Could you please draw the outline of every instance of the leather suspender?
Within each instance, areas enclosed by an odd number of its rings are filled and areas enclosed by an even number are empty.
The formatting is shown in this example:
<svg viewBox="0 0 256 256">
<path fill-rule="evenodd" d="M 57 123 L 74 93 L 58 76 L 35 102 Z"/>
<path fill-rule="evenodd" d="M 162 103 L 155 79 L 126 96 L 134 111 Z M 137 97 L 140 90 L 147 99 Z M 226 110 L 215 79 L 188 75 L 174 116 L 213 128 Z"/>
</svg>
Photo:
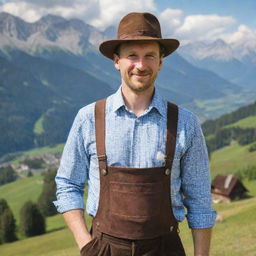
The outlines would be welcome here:
<svg viewBox="0 0 256 256">
<path fill-rule="evenodd" d="M 100 170 L 107 169 L 107 159 L 105 145 L 105 116 L 106 102 L 106 98 L 96 102 L 95 109 L 95 124 L 97 155 L 98 155 L 99 165 Z M 167 114 L 167 129 L 166 148 L 165 165 L 167 168 L 172 166 L 173 161 L 175 152 L 176 140 L 177 133 L 178 115 L 178 106 L 172 103 L 168 102 L 167 107 L 168 105 Z"/>
</svg>

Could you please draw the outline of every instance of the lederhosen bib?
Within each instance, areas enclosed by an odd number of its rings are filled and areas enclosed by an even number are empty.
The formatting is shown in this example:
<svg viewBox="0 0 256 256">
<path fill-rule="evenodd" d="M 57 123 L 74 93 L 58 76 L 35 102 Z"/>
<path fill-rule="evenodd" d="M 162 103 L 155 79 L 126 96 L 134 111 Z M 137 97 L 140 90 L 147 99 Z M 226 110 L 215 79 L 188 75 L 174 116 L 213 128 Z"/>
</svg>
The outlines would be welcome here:
<svg viewBox="0 0 256 256">
<path fill-rule="evenodd" d="M 96 215 L 93 219 L 92 225 L 93 229 L 93 237 L 103 234 L 125 239 L 136 240 L 151 239 L 171 233 L 177 234 L 178 223 L 173 214 L 170 193 L 170 178 L 176 143 L 177 126 L 178 118 L 178 106 L 168 102 L 167 121 L 167 129 L 165 165 L 151 168 L 137 168 L 110 166 L 107 165 L 107 159 L 105 147 L 105 118 L 106 98 L 97 102 L 95 106 L 95 121 L 96 143 L 97 153 L 99 162 L 100 180 L 100 196 L 98 210 Z M 179 250 L 183 250 L 183 246 L 178 244 Z M 186 254 L 176 254 L 180 256 Z"/>
</svg>

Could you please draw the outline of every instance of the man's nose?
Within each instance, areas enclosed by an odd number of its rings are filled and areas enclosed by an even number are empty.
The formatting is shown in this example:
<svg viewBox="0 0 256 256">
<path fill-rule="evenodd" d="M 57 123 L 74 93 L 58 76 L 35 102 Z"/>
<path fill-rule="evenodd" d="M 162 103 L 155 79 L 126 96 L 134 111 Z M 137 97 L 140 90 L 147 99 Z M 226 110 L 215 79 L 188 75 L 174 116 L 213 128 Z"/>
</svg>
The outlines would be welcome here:
<svg viewBox="0 0 256 256">
<path fill-rule="evenodd" d="M 146 63 L 144 58 L 138 58 L 136 62 L 136 68 L 142 71 L 146 69 Z"/>
</svg>

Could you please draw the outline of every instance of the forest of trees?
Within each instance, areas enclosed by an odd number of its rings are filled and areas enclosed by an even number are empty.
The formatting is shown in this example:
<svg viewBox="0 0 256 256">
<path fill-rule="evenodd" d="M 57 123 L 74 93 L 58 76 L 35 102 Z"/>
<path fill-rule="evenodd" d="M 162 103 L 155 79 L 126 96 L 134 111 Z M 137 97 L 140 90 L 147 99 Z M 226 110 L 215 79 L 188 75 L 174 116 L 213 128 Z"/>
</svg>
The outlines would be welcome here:
<svg viewBox="0 0 256 256">
<path fill-rule="evenodd" d="M 239 109 L 228 114 L 226 114 L 215 120 L 209 120 L 203 123 L 202 126 L 203 131 L 206 138 L 206 142 L 209 154 L 210 154 L 214 151 L 230 144 L 232 140 L 236 140 L 240 145 L 246 145 L 251 143 L 256 142 L 256 129 L 254 128 L 227 127 L 224 126 L 234 123 L 244 118 L 251 116 L 256 116 L 256 102 L 244 107 L 239 108 Z M 253 146 L 248 150 L 252 151 L 256 150 L 256 144 L 253 148 Z"/>
<path fill-rule="evenodd" d="M 239 109 L 227 114 L 223 115 L 220 117 L 214 120 L 208 120 L 203 123 L 202 126 L 203 131 L 205 136 L 210 136 L 208 135 L 214 134 L 223 127 L 227 125 L 238 121 L 244 118 L 251 116 L 256 116 L 256 101 L 255 103 L 248 105 L 244 107 L 239 108 Z"/>
<path fill-rule="evenodd" d="M 209 153 L 210 153 L 225 146 L 229 145 L 232 140 L 236 140 L 240 145 L 246 145 L 256 141 L 256 129 L 252 128 L 248 128 L 244 129 L 237 127 L 233 127 L 229 128 L 224 128 L 217 131 L 214 136 L 209 138 L 208 140 L 206 137 L 206 141 Z"/>
</svg>

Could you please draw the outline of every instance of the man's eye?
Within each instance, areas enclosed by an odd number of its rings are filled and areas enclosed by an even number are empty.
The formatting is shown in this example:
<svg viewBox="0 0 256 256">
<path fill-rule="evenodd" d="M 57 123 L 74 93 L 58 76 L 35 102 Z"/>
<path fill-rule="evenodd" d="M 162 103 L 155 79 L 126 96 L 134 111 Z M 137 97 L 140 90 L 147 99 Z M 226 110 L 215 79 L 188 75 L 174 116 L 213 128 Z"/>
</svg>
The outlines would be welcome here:
<svg viewBox="0 0 256 256">
<path fill-rule="evenodd" d="M 153 59 L 156 58 L 154 57 L 156 56 L 150 54 L 145 56 L 148 58 Z"/>
<path fill-rule="evenodd" d="M 137 56 L 134 54 L 129 54 L 128 56 L 129 58 L 133 58 Z"/>
</svg>

